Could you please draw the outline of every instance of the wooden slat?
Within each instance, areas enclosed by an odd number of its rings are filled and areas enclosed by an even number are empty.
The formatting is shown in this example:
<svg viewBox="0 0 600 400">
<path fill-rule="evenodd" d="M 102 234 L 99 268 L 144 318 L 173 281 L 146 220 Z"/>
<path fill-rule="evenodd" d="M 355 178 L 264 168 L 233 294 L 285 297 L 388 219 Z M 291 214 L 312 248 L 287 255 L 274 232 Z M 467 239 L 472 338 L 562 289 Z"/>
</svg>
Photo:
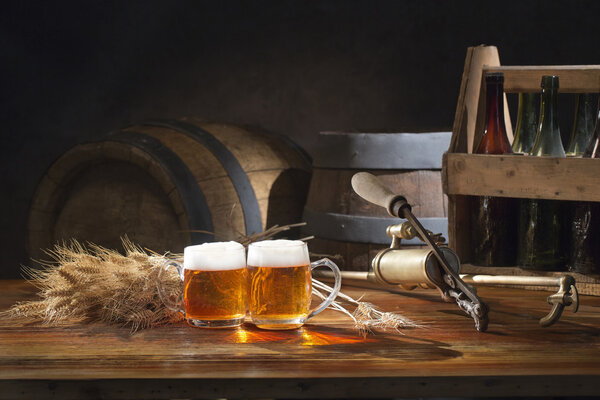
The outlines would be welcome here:
<svg viewBox="0 0 600 400">
<path fill-rule="evenodd" d="M 541 77 L 545 75 L 559 75 L 559 92 L 570 93 L 585 93 L 600 92 L 600 65 L 588 65 L 566 66 L 483 66 L 484 73 L 491 72 L 503 72 L 505 77 L 504 88 L 505 92 L 509 93 L 528 92 L 540 92 Z"/>
<path fill-rule="evenodd" d="M 452 154 L 448 153 L 445 158 L 444 188 L 447 195 L 484 195 L 504 197 L 531 198 L 563 200 L 600 201 L 600 160 L 596 159 L 541 157 L 535 157 L 504 155 L 484 155 Z"/>
<path fill-rule="evenodd" d="M 131 336 L 128 329 L 99 324 L 89 325 L 69 324 L 57 327 L 0 320 L 0 398 L 217 398 L 309 398 L 587 396 L 600 395 L 600 298 L 581 296 L 581 305 L 577 315 L 566 310 L 558 324 L 542 329 L 537 321 L 551 309 L 546 300 L 548 293 L 513 289 L 480 287 L 477 292 L 490 306 L 490 325 L 487 333 L 476 333 L 471 319 L 463 315 L 454 304 L 443 302 L 435 290 L 418 290 L 397 294 L 367 289 L 344 287 L 344 293 L 374 304 L 383 310 L 399 312 L 425 327 L 402 330 L 403 335 L 392 332 L 371 334 L 364 338 L 357 334 L 350 318 L 328 309 L 298 331 L 262 331 L 247 323 L 238 329 L 202 330 L 182 323 L 146 330 Z M 0 281 L 0 312 L 20 300 L 35 298 L 33 288 L 23 281 Z"/>
</svg>

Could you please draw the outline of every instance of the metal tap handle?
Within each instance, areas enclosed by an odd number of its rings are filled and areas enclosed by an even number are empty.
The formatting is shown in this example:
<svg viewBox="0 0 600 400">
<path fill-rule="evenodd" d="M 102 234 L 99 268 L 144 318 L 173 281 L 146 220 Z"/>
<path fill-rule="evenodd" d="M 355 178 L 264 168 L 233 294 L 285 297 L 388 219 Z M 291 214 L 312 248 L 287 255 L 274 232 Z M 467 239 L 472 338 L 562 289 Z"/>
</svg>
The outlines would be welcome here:
<svg viewBox="0 0 600 400">
<path fill-rule="evenodd" d="M 376 177 L 369 173 L 361 172 L 354 175 L 352 179 L 352 186 L 355 192 L 364 199 L 368 201 L 386 208 L 390 215 L 407 219 L 417 232 L 422 240 L 428 245 L 438 260 L 443 270 L 444 283 L 439 287 L 444 299 L 452 299 L 457 302 L 458 306 L 473 318 L 478 332 L 487 330 L 488 312 L 488 307 L 461 279 L 449 266 L 444 256 L 432 238 L 412 212 L 411 207 L 403 196 L 394 194 Z"/>
<path fill-rule="evenodd" d="M 407 201 L 403 196 L 394 194 L 375 176 L 366 172 L 360 172 L 353 175 L 351 181 L 352 187 L 357 194 L 364 199 L 372 203 L 380 206 L 386 208 L 389 214 L 398 217 L 399 204 L 411 208 Z"/>
<path fill-rule="evenodd" d="M 558 291 L 547 298 L 548 303 L 552 305 L 550 312 L 538 321 L 542 327 L 547 327 L 552 325 L 559 320 L 564 309 L 569 309 L 574 313 L 578 311 L 579 299 L 575 279 L 570 275 L 565 275 L 561 277 L 521 276 L 481 275 L 473 275 L 466 274 L 460 276 L 464 282 L 475 285 L 489 285 L 487 286 L 502 285 L 538 286 L 542 287 L 551 286 L 559 286 Z"/>
<path fill-rule="evenodd" d="M 542 327 L 547 327 L 555 323 L 560 317 L 565 307 L 571 309 L 573 313 L 577 312 L 579 304 L 578 293 L 575 284 L 575 280 L 571 275 L 567 275 L 560 278 L 560 287 L 558 292 L 549 296 L 547 300 L 552 306 L 551 312 L 545 316 L 539 322 Z"/>
</svg>

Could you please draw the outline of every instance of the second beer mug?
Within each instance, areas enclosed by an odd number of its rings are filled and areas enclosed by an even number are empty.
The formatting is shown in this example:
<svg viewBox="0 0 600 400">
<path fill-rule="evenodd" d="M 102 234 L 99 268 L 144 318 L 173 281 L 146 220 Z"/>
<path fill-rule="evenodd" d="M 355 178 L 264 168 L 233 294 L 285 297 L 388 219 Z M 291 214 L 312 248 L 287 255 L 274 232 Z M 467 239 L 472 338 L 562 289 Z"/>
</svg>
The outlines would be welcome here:
<svg viewBox="0 0 600 400">
<path fill-rule="evenodd" d="M 292 329 L 300 327 L 310 318 L 321 312 L 333 302 L 339 292 L 341 284 L 341 275 L 337 266 L 328 259 L 322 259 L 311 264 L 306 243 L 301 241 L 283 240 L 267 240 L 250 244 L 248 251 L 248 307 L 252 321 L 257 327 L 265 329 Z M 335 284 L 332 293 L 315 309 L 309 310 L 312 295 L 311 270 L 319 266 L 327 266 L 334 272 Z"/>
<path fill-rule="evenodd" d="M 190 325 L 199 327 L 218 328 L 238 326 L 243 322 L 246 311 L 246 266 L 245 249 L 241 244 L 234 242 L 217 242 L 185 247 L 184 252 L 184 266 L 174 261 L 168 261 L 161 268 L 158 278 L 158 293 L 165 305 L 172 310 L 182 313 Z M 170 266 L 175 267 L 184 283 L 182 302 L 174 303 L 167 296 L 160 282 L 163 273 Z"/>
</svg>

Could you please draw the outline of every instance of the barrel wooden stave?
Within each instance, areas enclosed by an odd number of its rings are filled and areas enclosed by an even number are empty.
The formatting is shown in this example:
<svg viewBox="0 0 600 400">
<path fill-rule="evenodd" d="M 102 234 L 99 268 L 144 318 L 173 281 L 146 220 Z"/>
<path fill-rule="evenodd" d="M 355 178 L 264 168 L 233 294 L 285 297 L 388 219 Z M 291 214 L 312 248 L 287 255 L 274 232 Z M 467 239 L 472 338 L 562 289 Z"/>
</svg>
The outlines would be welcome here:
<svg viewBox="0 0 600 400">
<path fill-rule="evenodd" d="M 113 162 L 109 164 L 99 164 L 87 170 L 85 174 L 71 184 L 71 188 L 65 193 L 67 198 L 56 219 L 54 226 L 55 235 L 62 238 L 77 237 L 85 237 L 87 241 L 102 244 L 110 248 L 120 248 L 120 238 L 113 232 L 127 232 L 131 240 L 140 243 L 148 243 L 154 241 L 163 242 L 168 249 L 185 239 L 185 235 L 180 229 L 181 224 L 168 196 L 156 186 L 156 182 L 143 169 L 131 164 Z M 94 214 L 94 218 L 81 219 L 83 214 Z"/>
<path fill-rule="evenodd" d="M 239 201 L 235 188 L 226 171 L 209 149 L 190 136 L 178 131 L 163 127 L 143 126 L 128 127 L 127 131 L 142 133 L 155 138 L 175 153 L 193 173 L 197 183 L 205 197 L 207 205 L 210 210 L 213 221 L 225 221 L 224 225 L 216 223 L 213 228 L 214 237 L 218 240 L 236 237 L 236 233 L 246 231 L 242 207 L 233 208 L 233 203 Z"/>
<path fill-rule="evenodd" d="M 218 123 L 201 124 L 203 128 L 217 136 L 230 150 L 239 161 L 245 171 L 254 171 L 286 169 L 291 165 L 298 166 L 306 164 L 307 160 L 303 156 L 301 152 L 287 143 L 280 137 L 275 136 L 266 132 L 262 132 L 256 128 L 251 128 L 252 132 L 259 136 L 261 140 L 257 141 L 248 136 L 245 128 Z M 199 120 L 193 118 L 189 121 L 200 124 Z"/>
<path fill-rule="evenodd" d="M 389 216 L 384 208 L 365 201 L 352 190 L 350 181 L 353 175 L 361 170 L 325 169 L 318 168 L 314 170 L 306 206 L 316 211 L 358 215 L 387 217 Z M 369 171 L 375 175 L 395 193 L 404 195 L 413 208 L 413 212 L 418 216 L 439 217 L 446 217 L 445 201 L 442 189 L 440 171 L 430 170 L 373 170 Z"/>
<path fill-rule="evenodd" d="M 189 229 L 186 219 L 180 217 L 184 209 L 181 199 L 174 190 L 175 186 L 158 162 L 139 149 L 116 142 L 101 142 L 77 145 L 56 161 L 46 173 L 37 189 L 30 209 L 28 242 L 30 255 L 38 259 L 44 257 L 43 249 L 52 247 L 55 243 L 65 242 L 72 238 L 104 245 L 111 248 L 120 248 L 120 236 L 127 233 L 132 240 L 152 244 L 163 241 L 167 246 L 184 241 L 183 230 Z M 140 209 L 126 195 L 136 193 L 146 201 L 138 203 L 153 206 Z M 156 234 L 155 228 L 163 226 L 163 232 L 170 232 L 169 239 L 162 239 L 163 235 Z M 134 217 L 133 213 L 138 216 L 135 230 L 126 229 L 131 225 L 127 221 Z M 122 215 L 114 216 L 113 201 L 118 201 Z M 169 193 L 169 196 L 161 196 L 157 190 L 147 190 L 152 187 L 161 188 L 160 193 Z M 146 180 L 146 186 L 140 184 L 140 180 Z M 123 187 L 129 181 L 133 186 Z M 170 231 L 175 225 L 178 229 Z"/>
</svg>

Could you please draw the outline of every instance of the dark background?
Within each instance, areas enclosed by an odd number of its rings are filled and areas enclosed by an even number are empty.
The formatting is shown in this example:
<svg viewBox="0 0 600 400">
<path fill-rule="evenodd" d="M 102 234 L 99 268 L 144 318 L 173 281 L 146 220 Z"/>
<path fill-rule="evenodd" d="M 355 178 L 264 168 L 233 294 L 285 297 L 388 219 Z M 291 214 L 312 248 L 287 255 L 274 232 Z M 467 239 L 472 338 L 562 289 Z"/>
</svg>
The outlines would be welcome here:
<svg viewBox="0 0 600 400">
<path fill-rule="evenodd" d="M 18 277 L 20 263 L 28 263 L 25 247 L 27 212 L 37 182 L 51 162 L 76 143 L 103 137 L 108 132 L 146 118 L 193 116 L 222 122 L 252 124 L 291 137 L 310 152 L 321 130 L 385 129 L 401 131 L 451 129 L 467 46 L 484 43 L 498 45 L 502 64 L 600 64 L 600 2 L 588 1 L 255 1 L 150 1 L 14 2 L 4 3 L 0 18 L 1 128 L 0 277 Z M 563 108 L 562 133 L 571 131 L 572 109 Z"/>
</svg>

